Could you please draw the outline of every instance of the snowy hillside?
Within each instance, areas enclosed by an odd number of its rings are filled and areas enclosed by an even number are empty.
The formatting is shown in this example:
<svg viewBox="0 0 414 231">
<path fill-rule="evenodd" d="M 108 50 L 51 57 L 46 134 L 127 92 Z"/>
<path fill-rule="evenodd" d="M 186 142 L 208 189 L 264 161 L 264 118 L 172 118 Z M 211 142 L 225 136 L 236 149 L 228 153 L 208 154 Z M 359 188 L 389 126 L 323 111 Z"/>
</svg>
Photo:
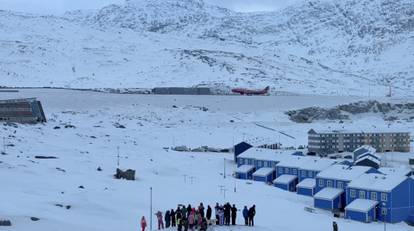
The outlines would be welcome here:
<svg viewBox="0 0 414 231">
<path fill-rule="evenodd" d="M 122 5 L 110 5 L 96 11 L 81 11 L 69 12 L 63 17 L 30 15 L 4 11 L 0 12 L 0 86 L 46 86 L 80 88 L 119 87 L 189 86 L 199 84 L 221 84 L 229 86 L 261 87 L 269 85 L 274 89 L 302 93 L 373 95 L 385 95 L 388 91 L 390 81 L 397 96 L 413 95 L 414 73 L 414 7 L 410 0 L 348 0 L 306 1 L 277 12 L 251 13 L 239 13 L 209 5 L 200 0 L 130 0 Z"/>
</svg>

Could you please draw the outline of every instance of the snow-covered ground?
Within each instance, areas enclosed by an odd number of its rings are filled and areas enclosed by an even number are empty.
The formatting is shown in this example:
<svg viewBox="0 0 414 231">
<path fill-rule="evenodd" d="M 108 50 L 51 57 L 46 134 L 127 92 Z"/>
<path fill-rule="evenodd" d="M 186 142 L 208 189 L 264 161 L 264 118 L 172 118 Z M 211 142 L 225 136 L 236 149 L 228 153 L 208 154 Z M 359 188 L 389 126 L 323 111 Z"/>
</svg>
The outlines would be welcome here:
<svg viewBox="0 0 414 231">
<path fill-rule="evenodd" d="M 256 137 L 280 141 L 286 146 L 306 145 L 307 141 L 306 131 L 311 128 L 345 127 L 350 128 L 389 127 L 381 118 L 369 115 L 343 124 L 332 122 L 320 122 L 312 124 L 294 124 L 282 113 L 286 110 L 308 106 L 333 106 L 340 103 L 352 102 L 362 98 L 317 96 L 308 95 L 279 97 L 207 96 L 123 95 L 81 91 L 31 89 L 13 93 L 0 93 L 0 99 L 27 97 L 38 97 L 42 102 L 49 121 L 43 125 L 1 126 L 1 136 L 6 138 L 6 144 L 11 144 L 6 149 L 7 155 L 0 155 L 0 219 L 11 219 L 13 227 L 0 227 L 0 230 L 24 231 L 57 230 L 62 231 L 85 230 L 138 230 L 141 215 L 149 216 L 149 188 L 153 186 L 154 211 L 176 208 L 178 204 L 215 204 L 229 201 L 241 208 L 245 205 L 257 204 L 257 228 L 240 227 L 215 230 L 319 230 L 330 230 L 332 221 L 337 221 L 341 230 L 381 230 L 383 225 L 379 223 L 368 224 L 333 218 L 332 214 L 318 210 L 314 213 L 305 212 L 304 207 L 312 206 L 312 199 L 280 190 L 262 183 L 236 180 L 230 176 L 235 167 L 231 154 L 207 153 L 179 153 L 163 148 L 179 145 L 194 147 L 205 145 L 225 148 L 240 140 Z M 137 182 L 112 179 L 117 163 L 117 146 L 120 146 L 120 167 L 137 169 Z M 390 124 L 391 128 L 414 131 L 414 123 L 397 123 Z M 255 125 L 255 122 L 288 133 L 297 139 L 292 139 Z M 388 230 L 410 230 L 407 224 L 386 225 Z M 34 159 L 36 155 L 55 156 L 59 159 Z M 224 160 L 226 164 L 227 179 L 223 178 Z M 70 210 L 54 204 L 71 205 Z M 41 218 L 38 222 L 31 221 L 30 216 Z M 114 127 L 116 123 L 124 125 L 125 129 Z M 71 124 L 76 128 L 65 128 L 64 124 Z M 221 185 L 226 189 L 226 196 L 220 189 Z M 207 107 L 209 111 L 203 111 L 199 107 Z M 238 223 L 243 223 L 239 214 Z M 98 166 L 104 170 L 97 171 Z"/>
</svg>

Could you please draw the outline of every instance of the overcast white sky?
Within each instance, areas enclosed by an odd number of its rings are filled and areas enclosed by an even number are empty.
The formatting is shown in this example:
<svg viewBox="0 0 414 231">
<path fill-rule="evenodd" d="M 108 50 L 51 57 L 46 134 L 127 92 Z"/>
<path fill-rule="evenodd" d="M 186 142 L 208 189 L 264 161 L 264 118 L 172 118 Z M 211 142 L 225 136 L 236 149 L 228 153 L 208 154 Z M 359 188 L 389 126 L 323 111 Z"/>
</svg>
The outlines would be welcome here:
<svg viewBox="0 0 414 231">
<path fill-rule="evenodd" d="M 112 3 L 121 3 L 125 0 L 0 0 L 0 9 L 34 13 L 49 14 L 61 14 L 69 10 L 84 9 L 97 9 Z M 285 7 L 294 2 L 301 1 L 299 0 L 204 0 L 205 2 L 217 5 L 241 12 L 262 11 L 269 11 Z"/>
</svg>

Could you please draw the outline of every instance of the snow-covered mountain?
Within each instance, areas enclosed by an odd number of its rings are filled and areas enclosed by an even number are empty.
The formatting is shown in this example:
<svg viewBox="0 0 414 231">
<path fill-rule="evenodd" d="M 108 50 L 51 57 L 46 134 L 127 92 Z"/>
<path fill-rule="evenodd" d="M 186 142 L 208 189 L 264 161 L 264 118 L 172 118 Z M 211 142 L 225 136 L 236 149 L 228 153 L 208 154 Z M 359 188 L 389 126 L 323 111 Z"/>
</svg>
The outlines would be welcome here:
<svg viewBox="0 0 414 231">
<path fill-rule="evenodd" d="M 48 86 L 81 88 L 122 87 L 185 86 L 200 84 L 220 84 L 229 86 L 261 87 L 269 84 L 273 89 L 305 93 L 375 95 L 385 95 L 391 82 L 393 90 L 399 95 L 413 95 L 414 75 L 414 6 L 410 0 L 341 0 L 305 1 L 277 12 L 239 13 L 207 4 L 200 0 L 129 0 L 121 5 L 110 5 L 96 11 L 82 11 L 68 12 L 64 17 L 31 15 L 0 10 L 0 85 L 13 86 Z"/>
</svg>

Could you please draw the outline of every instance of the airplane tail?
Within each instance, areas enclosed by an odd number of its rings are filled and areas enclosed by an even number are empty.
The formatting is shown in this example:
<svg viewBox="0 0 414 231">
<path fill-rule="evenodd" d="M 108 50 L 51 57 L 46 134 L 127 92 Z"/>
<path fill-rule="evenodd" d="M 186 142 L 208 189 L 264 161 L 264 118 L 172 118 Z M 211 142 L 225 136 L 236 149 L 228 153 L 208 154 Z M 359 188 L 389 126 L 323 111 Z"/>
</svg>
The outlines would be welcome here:
<svg viewBox="0 0 414 231">
<path fill-rule="evenodd" d="M 267 94 L 270 89 L 270 87 L 268 85 L 264 90 Z"/>
</svg>

